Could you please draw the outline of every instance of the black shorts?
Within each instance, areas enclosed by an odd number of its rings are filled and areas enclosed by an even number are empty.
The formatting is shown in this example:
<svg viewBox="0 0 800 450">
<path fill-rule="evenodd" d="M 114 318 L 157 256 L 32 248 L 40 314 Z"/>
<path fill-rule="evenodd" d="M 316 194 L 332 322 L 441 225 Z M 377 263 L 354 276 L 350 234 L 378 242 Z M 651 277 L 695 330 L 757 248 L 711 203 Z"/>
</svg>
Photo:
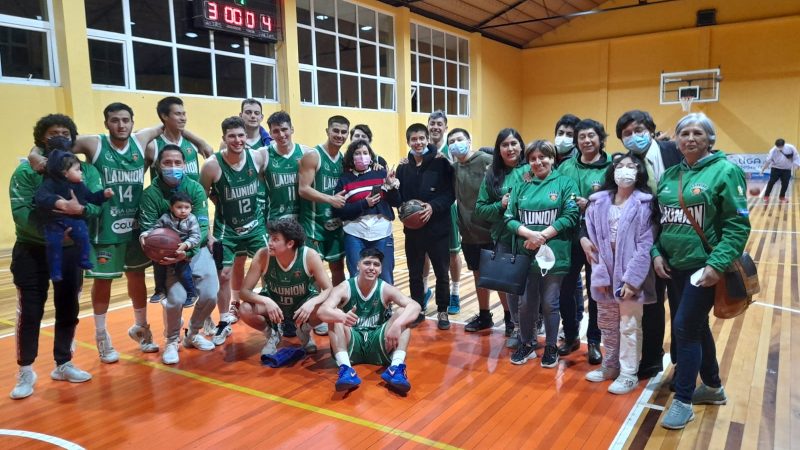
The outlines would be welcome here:
<svg viewBox="0 0 800 450">
<path fill-rule="evenodd" d="M 492 243 L 478 244 L 471 244 L 462 242 L 461 245 L 463 254 L 467 265 L 468 270 L 473 271 L 479 270 L 481 249 L 486 249 L 491 250 L 495 247 Z"/>
</svg>

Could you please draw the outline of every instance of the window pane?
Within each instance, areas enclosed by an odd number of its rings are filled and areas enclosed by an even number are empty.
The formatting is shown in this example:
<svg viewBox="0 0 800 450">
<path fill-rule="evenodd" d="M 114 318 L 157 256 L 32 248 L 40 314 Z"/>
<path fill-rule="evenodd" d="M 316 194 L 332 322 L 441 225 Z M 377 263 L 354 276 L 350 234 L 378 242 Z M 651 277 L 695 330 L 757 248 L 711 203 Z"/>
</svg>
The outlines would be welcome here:
<svg viewBox="0 0 800 450">
<path fill-rule="evenodd" d="M 458 111 L 458 106 L 457 95 L 456 91 L 450 90 L 446 91 L 447 99 L 447 108 L 446 113 L 449 115 L 456 115 Z"/>
<path fill-rule="evenodd" d="M 324 0 L 320 1 L 316 1 L 314 5 L 314 21 L 315 27 L 326 30 L 335 31 L 335 20 L 334 22 L 335 14 L 335 3 L 329 0 Z"/>
<path fill-rule="evenodd" d="M 46 38 L 46 33 L 42 32 L 0 26 L 0 76 L 26 78 L 42 80 L 50 80 L 49 61 Z"/>
<path fill-rule="evenodd" d="M 334 69 L 337 69 L 336 58 L 336 37 L 325 33 L 315 32 L 316 46 L 316 63 L 317 67 L 322 67 Z"/>
<path fill-rule="evenodd" d="M 428 28 L 420 26 L 417 26 L 417 30 L 418 50 L 420 54 L 429 55 L 431 52 L 431 30 Z"/>
<path fill-rule="evenodd" d="M 459 61 L 463 63 L 469 63 L 468 41 L 465 39 L 458 38 L 459 56 Z"/>
<path fill-rule="evenodd" d="M 122 4 L 121 0 L 84 0 L 87 28 L 102 30 L 120 33 L 124 33 Z"/>
<path fill-rule="evenodd" d="M 339 94 L 338 78 L 335 73 L 321 71 L 317 71 L 317 86 L 318 104 L 321 105 L 338 106 L 338 92 Z"/>
<path fill-rule="evenodd" d="M 378 13 L 379 38 L 379 42 L 384 44 L 393 45 L 394 43 L 394 37 L 393 20 L 392 16 L 387 15 Z M 412 51 L 414 48 L 412 44 Z"/>
<path fill-rule="evenodd" d="M 177 42 L 182 44 L 206 48 L 210 48 L 210 31 L 205 29 L 195 28 L 193 24 L 193 5 L 189 2 L 174 2 L 175 26 L 175 34 Z M 217 31 L 217 35 L 225 35 L 228 33 Z"/>
<path fill-rule="evenodd" d="M 93 40 L 88 40 L 89 48 L 91 79 L 93 84 L 121 86 L 125 86 L 124 61 L 123 47 L 122 43 Z"/>
<path fill-rule="evenodd" d="M 310 0 L 297 0 L 297 17 L 298 23 L 307 25 L 311 25 L 310 2 Z"/>
<path fill-rule="evenodd" d="M 418 93 L 419 91 L 419 87 L 417 86 L 412 86 L 411 107 L 412 112 L 418 112 L 419 110 L 419 105 L 418 107 L 419 101 L 419 97 Z"/>
<path fill-rule="evenodd" d="M 313 65 L 313 55 L 312 42 L 311 38 L 312 34 L 311 30 L 302 28 L 298 28 L 298 53 L 299 63 Z"/>
<path fill-rule="evenodd" d="M 131 24 L 132 34 L 135 36 L 166 41 L 171 41 L 169 14 L 168 2 L 161 0 L 137 0 L 130 3 Z"/>
<path fill-rule="evenodd" d="M 376 12 L 372 10 L 362 7 L 358 7 L 359 38 L 371 41 L 376 41 Z"/>
<path fill-rule="evenodd" d="M 135 70 L 136 88 L 140 90 L 148 90 L 170 92 L 174 92 L 173 66 L 172 53 L 170 47 L 133 42 L 134 64 Z"/>
<path fill-rule="evenodd" d="M 217 96 L 242 98 L 247 97 L 246 81 L 245 76 L 245 59 L 225 56 L 215 55 Z"/>
<path fill-rule="evenodd" d="M 422 83 L 431 84 L 431 59 L 424 57 L 419 57 L 419 81 Z"/>
<path fill-rule="evenodd" d="M 361 78 L 361 108 L 378 109 L 377 86 L 377 82 L 375 79 L 365 78 Z"/>
<path fill-rule="evenodd" d="M 347 75 L 340 75 L 341 85 L 341 106 L 346 107 L 359 107 L 359 88 L 358 77 Z"/>
<path fill-rule="evenodd" d="M 394 99 L 394 85 L 381 83 L 380 86 L 381 109 L 395 110 Z"/>
<path fill-rule="evenodd" d="M 411 24 L 410 37 L 410 51 L 412 52 L 416 52 L 418 51 L 417 46 L 417 25 L 415 24 Z M 382 30 L 381 33 L 382 35 Z"/>
<path fill-rule="evenodd" d="M 251 64 L 251 96 L 257 98 L 261 98 L 273 100 L 277 99 L 275 91 L 275 70 L 273 66 L 268 66 L 255 64 Z"/>
<path fill-rule="evenodd" d="M 434 110 L 440 110 L 444 111 L 446 107 L 445 98 L 445 91 L 442 89 L 434 89 Z"/>
<path fill-rule="evenodd" d="M 458 39 L 455 35 L 446 34 L 445 37 L 446 57 L 448 60 L 457 61 L 458 45 Z"/>
<path fill-rule="evenodd" d="M 48 20 L 46 0 L 10 0 L 12 1 L 2 0 L 0 3 L 0 14 L 4 14 L 38 20 Z"/>
<path fill-rule="evenodd" d="M 411 81 L 416 83 L 417 79 L 417 57 L 414 53 L 411 56 Z"/>
<path fill-rule="evenodd" d="M 434 30 L 432 32 L 432 51 L 433 55 L 439 57 L 444 58 L 444 33 L 440 31 Z"/>
<path fill-rule="evenodd" d="M 345 2 L 341 0 L 337 0 L 338 10 L 338 33 L 356 37 L 356 6 L 350 3 Z"/>
<path fill-rule="evenodd" d="M 357 44 L 355 40 L 347 39 L 339 36 L 339 48 L 340 70 L 352 72 L 358 72 L 357 53 Z M 375 63 L 373 54 L 373 69 Z"/>
<path fill-rule="evenodd" d="M 227 33 L 217 32 L 213 32 L 214 46 L 216 50 L 231 52 L 240 54 L 244 54 L 244 39 L 241 37 Z"/>
<path fill-rule="evenodd" d="M 469 104 L 468 95 L 464 94 L 459 94 L 459 115 L 461 115 L 465 116 L 469 115 L 469 111 L 468 104 Z"/>
<path fill-rule="evenodd" d="M 446 85 L 447 87 L 456 88 L 458 87 L 458 69 L 457 64 L 448 62 L 446 65 L 447 73 L 447 80 Z"/>
<path fill-rule="evenodd" d="M 439 60 L 433 60 L 433 84 L 437 86 L 445 86 L 445 71 L 444 62 Z"/>
<path fill-rule="evenodd" d="M 379 47 L 380 75 L 391 78 L 395 78 L 395 71 L 394 50 L 383 47 Z M 412 62 L 412 74 L 415 67 Z M 415 59 L 412 55 L 412 61 Z M 413 74 L 411 78 L 416 77 Z"/>
<path fill-rule="evenodd" d="M 469 89 L 469 66 L 463 65 L 459 65 L 460 76 L 459 81 L 459 89 Z"/>
<path fill-rule="evenodd" d="M 246 39 L 246 41 L 249 41 L 249 50 L 251 55 L 264 57 L 271 58 L 275 59 L 275 49 L 274 44 L 258 41 Z"/>
<path fill-rule="evenodd" d="M 361 42 L 360 47 L 361 55 L 360 53 L 361 61 L 360 67 L 362 74 L 377 75 L 376 58 L 376 46 L 373 44 Z"/>
<path fill-rule="evenodd" d="M 300 84 L 301 102 L 308 103 L 313 103 L 313 88 L 312 73 L 307 71 L 300 71 Z"/>
<path fill-rule="evenodd" d="M 212 95 L 211 63 L 210 54 L 201 52 L 178 49 L 178 58 L 179 80 L 180 92 L 184 93 L 206 95 Z"/>
<path fill-rule="evenodd" d="M 428 113 L 432 112 L 432 95 L 431 88 L 421 86 L 418 90 L 418 94 L 420 102 L 419 108 L 419 112 Z"/>
</svg>

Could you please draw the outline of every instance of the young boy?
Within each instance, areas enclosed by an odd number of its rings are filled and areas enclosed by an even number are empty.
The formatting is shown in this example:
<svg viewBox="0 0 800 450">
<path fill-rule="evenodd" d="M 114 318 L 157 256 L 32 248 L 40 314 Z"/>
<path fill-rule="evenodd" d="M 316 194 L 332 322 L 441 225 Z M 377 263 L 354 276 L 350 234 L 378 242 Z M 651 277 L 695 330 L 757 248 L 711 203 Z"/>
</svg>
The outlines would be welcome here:
<svg viewBox="0 0 800 450">
<path fill-rule="evenodd" d="M 82 206 L 88 203 L 99 205 L 114 194 L 110 188 L 92 193 L 83 182 L 83 176 L 79 160 L 73 155 L 67 152 L 70 140 L 62 136 L 56 136 L 49 139 L 47 144 L 51 151 L 47 161 L 45 179 L 35 194 L 35 201 L 45 236 L 47 257 L 51 280 L 56 283 L 62 280 L 62 243 L 66 229 L 70 229 L 69 236 L 80 249 L 80 268 L 91 269 L 93 265 L 89 258 L 90 247 L 88 229 L 85 219 L 54 212 L 56 200 L 62 199 L 69 200 L 74 196 Z"/>
<path fill-rule="evenodd" d="M 190 249 L 198 245 L 201 239 L 200 227 L 196 217 L 192 213 L 192 202 L 188 194 L 184 192 L 177 192 L 170 197 L 170 212 L 163 214 L 152 229 L 142 233 L 140 237 L 142 241 L 156 228 L 169 228 L 177 232 L 182 241 L 176 252 L 180 256 Z M 193 307 L 198 299 L 193 280 L 193 276 L 190 264 L 191 259 L 185 259 L 169 266 L 154 263 L 154 277 L 157 285 L 166 286 L 167 267 L 172 267 L 179 281 L 187 293 L 187 298 L 182 307 L 187 308 Z"/>
</svg>

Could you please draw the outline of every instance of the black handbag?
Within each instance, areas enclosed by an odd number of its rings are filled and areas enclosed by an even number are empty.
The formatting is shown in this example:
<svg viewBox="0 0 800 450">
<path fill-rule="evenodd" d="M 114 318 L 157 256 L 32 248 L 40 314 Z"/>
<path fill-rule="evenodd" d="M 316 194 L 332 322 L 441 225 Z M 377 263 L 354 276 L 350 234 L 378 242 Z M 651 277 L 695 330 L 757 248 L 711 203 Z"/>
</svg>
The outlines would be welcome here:
<svg viewBox="0 0 800 450">
<path fill-rule="evenodd" d="M 530 255 L 518 254 L 516 248 L 516 236 L 512 240 L 512 248 L 511 253 L 498 252 L 497 244 L 493 250 L 485 249 L 481 250 L 479 267 L 480 275 L 477 286 L 481 288 L 509 293 L 515 295 L 522 295 L 525 290 L 531 263 Z"/>
</svg>

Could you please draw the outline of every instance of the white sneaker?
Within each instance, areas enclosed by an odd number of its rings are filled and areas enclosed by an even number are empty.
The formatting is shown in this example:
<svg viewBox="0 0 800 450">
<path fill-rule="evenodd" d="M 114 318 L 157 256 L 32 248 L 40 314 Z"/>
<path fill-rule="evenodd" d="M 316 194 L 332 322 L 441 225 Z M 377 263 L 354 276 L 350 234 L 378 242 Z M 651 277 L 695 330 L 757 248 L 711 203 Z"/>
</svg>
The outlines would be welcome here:
<svg viewBox="0 0 800 450">
<path fill-rule="evenodd" d="M 585 375 L 585 379 L 591 382 L 600 382 L 617 378 L 619 375 L 619 369 L 612 369 L 604 367 L 599 368 L 591 371 Z"/>
<path fill-rule="evenodd" d="M 223 345 L 228 337 L 232 334 L 232 328 L 230 324 L 228 324 L 221 328 L 218 325 L 216 332 L 212 338 L 212 343 L 216 346 Z"/>
<path fill-rule="evenodd" d="M 162 362 L 168 365 L 177 364 L 179 361 L 179 338 L 174 340 L 167 340 L 164 350 L 162 354 Z"/>
<path fill-rule="evenodd" d="M 101 362 L 108 364 L 114 363 L 119 360 L 119 354 L 113 347 L 109 333 L 105 329 L 103 331 L 96 335 L 96 342 Z"/>
<path fill-rule="evenodd" d="M 277 347 L 279 344 L 281 339 L 280 334 L 276 332 L 269 325 L 264 332 L 266 339 L 266 345 L 262 348 L 261 355 L 274 355 L 277 351 Z"/>
<path fill-rule="evenodd" d="M 189 331 L 183 341 L 184 348 L 195 348 L 202 351 L 209 351 L 214 349 L 215 345 L 211 342 L 205 338 L 198 332 L 193 332 Z"/>
<path fill-rule="evenodd" d="M 620 374 L 613 383 L 609 387 L 607 392 L 618 395 L 621 395 L 629 393 L 635 389 L 638 383 L 638 378 L 634 375 L 630 375 Z"/>
<path fill-rule="evenodd" d="M 58 381 L 68 381 L 72 383 L 82 383 L 92 379 L 92 374 L 75 367 L 71 361 L 67 362 L 57 366 L 51 373 L 51 379 Z"/>
<path fill-rule="evenodd" d="M 31 396 L 34 390 L 33 388 L 37 378 L 36 373 L 32 370 L 24 370 L 20 369 L 17 375 L 17 382 L 10 394 L 10 399 L 21 399 Z"/>
<path fill-rule="evenodd" d="M 297 334 L 306 353 L 311 354 L 316 353 L 318 349 L 311 332 L 311 327 L 307 322 L 297 329 Z"/>
<path fill-rule="evenodd" d="M 328 324 L 323 322 L 315 327 L 314 328 L 314 333 L 321 336 L 325 336 L 328 335 Z"/>
<path fill-rule="evenodd" d="M 128 331 L 129 337 L 138 343 L 142 352 L 147 353 L 154 353 L 159 351 L 158 345 L 153 342 L 153 337 L 148 324 L 142 326 L 134 324 Z"/>
<path fill-rule="evenodd" d="M 226 319 L 220 319 L 225 320 L 231 325 L 237 323 L 239 319 L 239 311 L 240 301 L 232 301 L 230 305 L 227 315 L 230 316 Z"/>
<path fill-rule="evenodd" d="M 207 336 L 214 336 L 216 332 L 216 326 L 214 322 L 211 318 L 210 316 L 204 320 L 204 324 L 201 332 Z"/>
</svg>

